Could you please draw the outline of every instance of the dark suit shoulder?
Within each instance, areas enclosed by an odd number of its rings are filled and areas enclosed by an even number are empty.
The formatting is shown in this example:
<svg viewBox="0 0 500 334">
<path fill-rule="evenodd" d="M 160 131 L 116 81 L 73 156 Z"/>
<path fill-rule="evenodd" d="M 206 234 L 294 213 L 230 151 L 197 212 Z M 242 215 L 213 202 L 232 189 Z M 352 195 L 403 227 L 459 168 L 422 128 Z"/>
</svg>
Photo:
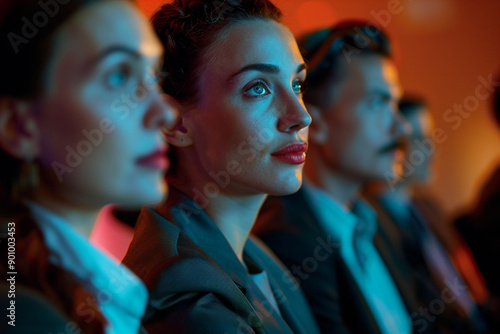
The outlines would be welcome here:
<svg viewBox="0 0 500 334">
<path fill-rule="evenodd" d="M 13 311 L 7 311 L 7 318 L 2 323 L 0 327 L 2 333 L 52 333 L 80 332 L 78 325 L 66 317 L 58 308 L 58 307 L 37 291 L 21 284 L 16 284 L 15 293 L 15 298 L 9 300 L 8 296 L 9 286 L 2 282 L 0 285 L 0 304 L 4 310 L 10 307 Z M 10 313 L 14 315 L 9 317 Z"/>
<path fill-rule="evenodd" d="M 123 262 L 145 282 L 150 294 L 148 304 L 142 323 L 149 333 L 164 333 L 167 327 L 171 332 L 186 333 L 214 333 L 235 332 L 239 329 L 246 333 L 260 332 L 261 322 L 250 314 L 253 310 L 244 293 L 222 269 L 197 245 L 183 233 L 179 228 L 157 213 L 154 209 L 146 207 L 141 211 L 134 236 Z"/>
<path fill-rule="evenodd" d="M 340 243 L 322 229 L 316 212 L 314 212 L 304 190 L 300 189 L 297 194 L 276 198 L 270 198 L 264 205 L 258 219 L 258 226 L 254 231 L 271 249 L 288 268 L 293 275 L 294 282 L 300 284 L 322 333 L 379 333 L 376 324 L 363 298 L 347 268 L 343 262 L 340 252 Z"/>
<path fill-rule="evenodd" d="M 329 254 L 338 253 L 340 245 L 331 235 L 327 235 L 320 226 L 316 214 L 312 210 L 303 190 L 302 189 L 292 195 L 280 197 L 269 197 L 264 204 L 260 212 L 252 232 L 257 236 L 284 262 L 282 258 L 297 259 L 304 259 L 315 255 L 313 253 L 318 246 L 326 249 Z"/>
<path fill-rule="evenodd" d="M 147 283 L 153 273 L 165 260 L 179 255 L 178 250 L 178 241 L 181 233 L 179 229 L 157 213 L 152 207 L 143 207 L 140 214 L 134 231 L 134 235 L 122 263 L 132 270 L 137 276 Z"/>
</svg>

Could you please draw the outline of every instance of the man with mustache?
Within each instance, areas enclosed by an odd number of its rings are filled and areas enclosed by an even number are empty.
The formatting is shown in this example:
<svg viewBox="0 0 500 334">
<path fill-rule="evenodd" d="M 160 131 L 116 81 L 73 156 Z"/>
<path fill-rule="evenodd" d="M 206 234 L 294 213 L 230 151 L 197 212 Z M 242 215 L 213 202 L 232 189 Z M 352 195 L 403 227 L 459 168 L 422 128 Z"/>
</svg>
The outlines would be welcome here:
<svg viewBox="0 0 500 334">
<path fill-rule="evenodd" d="M 299 192 L 290 196 L 269 199 L 262 209 L 256 232 L 288 267 L 304 291 L 323 333 L 412 333 L 409 305 L 415 302 L 402 295 L 373 240 L 377 229 L 377 217 L 373 210 L 359 198 L 359 192 L 365 183 L 374 180 L 391 180 L 400 174 L 404 153 L 401 143 L 407 127 L 397 110 L 397 104 L 401 96 L 401 89 L 396 68 L 391 58 L 390 43 L 382 31 L 364 22 L 345 22 L 328 29 L 318 31 L 307 36 L 299 42 L 309 63 L 308 78 L 309 89 L 303 98 L 313 119 L 309 132 L 309 148 L 305 171 L 307 179 Z"/>
<path fill-rule="evenodd" d="M 400 178 L 394 182 L 388 182 L 377 180 L 368 183 L 363 191 L 363 197 L 377 213 L 379 225 L 378 239 L 374 242 L 379 245 L 382 238 L 389 242 L 382 245 L 390 256 L 393 264 L 400 260 L 407 263 L 415 280 L 417 292 L 423 307 L 412 313 L 411 317 L 417 330 L 425 328 L 433 322 L 433 326 L 441 329 L 450 328 L 476 333 L 483 333 L 489 326 L 481 313 L 488 310 L 479 307 L 473 298 L 485 301 L 487 293 L 481 281 L 471 269 L 476 265 L 455 230 L 446 224 L 437 204 L 425 186 L 431 177 L 431 160 L 440 141 L 439 131 L 434 131 L 432 116 L 425 101 L 416 97 L 404 97 L 399 104 L 399 111 L 411 127 L 411 133 L 408 134 L 403 172 Z M 455 263 L 459 265 L 460 274 L 446 250 L 454 256 Z M 388 264 L 389 270 L 393 273 L 400 268 Z M 470 292 L 465 281 L 472 285 Z"/>
</svg>

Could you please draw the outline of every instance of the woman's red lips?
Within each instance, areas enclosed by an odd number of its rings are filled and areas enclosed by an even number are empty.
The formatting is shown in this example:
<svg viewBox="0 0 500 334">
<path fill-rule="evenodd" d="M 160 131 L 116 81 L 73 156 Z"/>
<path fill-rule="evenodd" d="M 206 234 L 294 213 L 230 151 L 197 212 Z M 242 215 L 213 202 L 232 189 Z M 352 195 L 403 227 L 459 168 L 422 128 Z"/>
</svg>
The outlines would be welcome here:
<svg viewBox="0 0 500 334">
<path fill-rule="evenodd" d="M 168 150 L 166 149 L 159 149 L 148 155 L 140 158 L 137 161 L 138 164 L 142 166 L 147 167 L 154 169 L 165 170 L 169 167 Z"/>
<path fill-rule="evenodd" d="M 305 162 L 306 156 L 307 147 L 307 143 L 303 143 L 301 144 L 293 144 L 289 145 L 282 149 L 271 154 L 274 157 L 285 162 L 292 164 L 301 164 Z"/>
</svg>

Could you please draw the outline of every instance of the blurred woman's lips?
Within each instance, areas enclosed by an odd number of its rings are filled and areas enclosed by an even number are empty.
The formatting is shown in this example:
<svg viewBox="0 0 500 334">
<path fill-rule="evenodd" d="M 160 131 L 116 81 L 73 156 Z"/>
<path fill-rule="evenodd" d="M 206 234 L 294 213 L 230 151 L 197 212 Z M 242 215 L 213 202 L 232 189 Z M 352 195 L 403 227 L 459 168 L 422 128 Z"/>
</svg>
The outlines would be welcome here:
<svg viewBox="0 0 500 334">
<path fill-rule="evenodd" d="M 155 151 L 145 156 L 141 157 L 137 159 L 137 164 L 144 167 L 161 170 L 165 170 L 169 168 L 168 150 L 167 148 L 163 148 Z"/>
<path fill-rule="evenodd" d="M 306 159 L 307 143 L 297 143 L 293 144 L 286 146 L 286 147 L 271 154 L 273 157 L 287 163 L 292 164 L 300 164 L 304 163 Z"/>
</svg>

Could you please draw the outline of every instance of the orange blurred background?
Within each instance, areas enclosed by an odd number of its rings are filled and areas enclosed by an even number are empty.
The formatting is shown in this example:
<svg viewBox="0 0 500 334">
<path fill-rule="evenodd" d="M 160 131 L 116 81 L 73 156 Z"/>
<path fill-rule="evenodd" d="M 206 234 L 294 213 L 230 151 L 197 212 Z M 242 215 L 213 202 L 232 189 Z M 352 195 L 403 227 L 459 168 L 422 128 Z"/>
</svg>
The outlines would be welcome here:
<svg viewBox="0 0 500 334">
<path fill-rule="evenodd" d="M 457 0 L 365 0 L 361 1 L 303 0 L 275 0 L 272 2 L 284 12 L 284 22 L 296 36 L 317 28 L 331 25 L 340 20 L 355 18 L 377 22 L 389 35 L 395 44 L 397 64 L 399 68 L 401 81 L 405 90 L 423 96 L 428 100 L 438 128 L 444 131 L 447 140 L 436 145 L 438 154 L 435 163 L 435 176 L 431 186 L 447 214 L 454 214 L 460 209 L 473 204 L 480 188 L 488 175 L 500 160 L 500 127 L 496 126 L 491 115 L 491 98 L 483 98 L 490 93 L 487 89 L 481 88 L 476 98 L 476 87 L 482 83 L 479 77 L 487 79 L 491 74 L 500 81 L 500 0 L 461 1 Z M 165 1 L 151 0 L 138 0 L 141 9 L 148 17 Z M 446 111 L 466 102 L 463 116 L 454 112 Z"/>
</svg>

